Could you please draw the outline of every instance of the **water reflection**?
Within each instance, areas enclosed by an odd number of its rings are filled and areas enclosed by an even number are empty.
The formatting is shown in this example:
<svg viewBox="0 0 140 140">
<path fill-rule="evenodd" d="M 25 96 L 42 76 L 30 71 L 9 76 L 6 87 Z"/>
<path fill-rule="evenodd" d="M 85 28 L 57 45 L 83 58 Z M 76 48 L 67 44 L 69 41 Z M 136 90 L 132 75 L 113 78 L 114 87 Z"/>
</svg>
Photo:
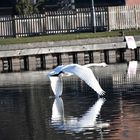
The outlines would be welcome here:
<svg viewBox="0 0 140 140">
<path fill-rule="evenodd" d="M 65 116 L 64 109 L 63 101 L 62 98 L 55 98 L 52 108 L 52 119 L 51 117 L 52 125 L 53 125 L 58 128 L 58 129 L 71 131 L 78 132 L 89 130 L 95 129 L 108 127 L 109 125 L 109 123 L 103 123 L 101 122 L 99 123 L 96 121 L 98 116 L 100 113 L 101 108 L 103 105 L 105 101 L 105 99 L 104 98 L 100 98 L 87 110 L 85 114 L 81 115 L 82 116 L 78 118 L 78 117 L 69 116 Z"/>
<path fill-rule="evenodd" d="M 128 78 L 136 76 L 137 68 L 138 62 L 136 61 L 130 61 L 129 63 L 127 72 Z"/>
<path fill-rule="evenodd" d="M 53 98 L 49 99 L 50 95 L 53 95 L 51 88 L 49 79 L 47 79 L 47 71 L 39 72 L 15 73 L 1 74 L 0 79 L 0 140 L 55 140 L 53 139 L 61 140 L 65 140 L 67 139 L 72 140 L 81 139 L 79 140 L 92 139 L 97 140 L 101 139 L 108 140 L 133 140 L 140 140 L 140 106 L 140 64 L 137 63 L 136 73 L 131 74 L 134 76 L 128 77 L 129 66 L 127 62 L 122 64 L 112 64 L 107 67 L 102 69 L 94 68 L 92 69 L 95 73 L 100 83 L 107 92 L 106 96 L 106 101 L 102 98 L 98 99 L 96 95 L 92 93 L 95 92 L 82 81 L 75 77 L 65 78 L 63 80 L 64 87 L 63 90 L 64 94 L 63 94 L 62 98 L 56 99 Z M 97 111 L 95 107 L 99 107 Z"/>
</svg>

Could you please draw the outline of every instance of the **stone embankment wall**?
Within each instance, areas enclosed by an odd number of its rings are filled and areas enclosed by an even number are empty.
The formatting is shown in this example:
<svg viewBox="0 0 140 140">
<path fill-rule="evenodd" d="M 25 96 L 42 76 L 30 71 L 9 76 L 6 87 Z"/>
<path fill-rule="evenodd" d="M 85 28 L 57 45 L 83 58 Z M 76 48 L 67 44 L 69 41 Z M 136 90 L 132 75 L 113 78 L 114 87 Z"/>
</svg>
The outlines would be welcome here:
<svg viewBox="0 0 140 140">
<path fill-rule="evenodd" d="M 79 64 L 96 63 L 104 62 L 109 63 L 114 63 L 127 61 L 136 60 L 140 60 L 140 55 L 139 57 L 140 50 L 139 45 L 140 47 L 140 37 L 135 35 L 135 39 L 137 47 L 136 49 L 128 49 L 127 46 L 126 42 L 123 37 L 110 37 L 106 38 L 86 39 L 77 40 L 65 41 L 49 42 L 29 43 L 23 44 L 5 45 L 1 45 L 0 48 L 0 72 L 8 72 L 31 71 L 47 69 L 50 69 L 58 65 L 62 64 L 77 63 Z"/>
</svg>

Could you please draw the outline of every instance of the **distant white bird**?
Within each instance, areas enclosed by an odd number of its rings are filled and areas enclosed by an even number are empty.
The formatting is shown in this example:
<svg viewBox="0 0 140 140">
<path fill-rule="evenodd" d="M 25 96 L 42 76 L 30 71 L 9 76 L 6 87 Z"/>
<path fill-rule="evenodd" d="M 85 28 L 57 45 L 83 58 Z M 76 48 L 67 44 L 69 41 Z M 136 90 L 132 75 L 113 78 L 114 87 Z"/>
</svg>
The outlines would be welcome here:
<svg viewBox="0 0 140 140">
<path fill-rule="evenodd" d="M 82 65 L 84 66 L 77 64 L 70 64 L 65 66 L 63 65 L 58 66 L 48 73 L 49 79 L 50 77 L 51 85 L 52 89 L 55 95 L 56 96 L 58 97 L 62 95 L 63 87 L 62 76 L 65 75 L 71 75 L 75 74 L 76 75 L 81 79 L 94 90 L 100 95 L 104 95 L 105 93 L 105 92 L 101 87 L 99 83 L 94 75 L 92 71 L 89 67 L 97 65 L 93 63 L 94 64 Z"/>
<path fill-rule="evenodd" d="M 79 132 L 98 128 L 96 129 L 102 128 L 109 127 L 109 123 L 104 123 L 100 122 L 100 123 L 97 122 L 97 118 L 100 113 L 100 111 L 105 101 L 105 99 L 104 98 L 100 98 L 87 110 L 85 114 L 80 115 L 81 117 L 66 116 L 64 112 L 64 106 L 62 98 L 55 98 L 52 108 L 52 114 L 51 119 L 52 125 L 53 125 L 59 129 L 72 131 L 73 132 Z"/>
</svg>

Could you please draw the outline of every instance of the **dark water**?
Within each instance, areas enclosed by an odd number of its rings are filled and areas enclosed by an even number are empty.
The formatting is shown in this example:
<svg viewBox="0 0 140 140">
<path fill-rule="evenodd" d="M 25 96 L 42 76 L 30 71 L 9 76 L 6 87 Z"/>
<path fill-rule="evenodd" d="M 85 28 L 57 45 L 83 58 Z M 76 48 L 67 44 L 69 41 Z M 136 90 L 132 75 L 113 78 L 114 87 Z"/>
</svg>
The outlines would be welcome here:
<svg viewBox="0 0 140 140">
<path fill-rule="evenodd" d="M 140 64 L 138 64 L 137 70 L 136 74 L 132 69 L 133 74 L 129 76 L 128 65 L 127 63 L 124 64 L 118 64 L 110 65 L 105 68 L 92 68 L 95 74 L 104 90 L 107 92 L 105 97 L 98 99 L 96 93 L 91 89 L 83 82 L 81 80 L 74 76 L 68 78 L 64 78 L 64 87 L 63 94 L 62 98 L 56 99 L 51 97 L 53 94 L 50 87 L 50 83 L 47 77 L 47 71 L 39 72 L 33 72 L 1 74 L 0 81 L 0 140 L 73 140 L 71 139 L 78 140 L 76 139 L 84 140 L 88 139 L 97 140 L 140 140 L 140 68 Z"/>
</svg>

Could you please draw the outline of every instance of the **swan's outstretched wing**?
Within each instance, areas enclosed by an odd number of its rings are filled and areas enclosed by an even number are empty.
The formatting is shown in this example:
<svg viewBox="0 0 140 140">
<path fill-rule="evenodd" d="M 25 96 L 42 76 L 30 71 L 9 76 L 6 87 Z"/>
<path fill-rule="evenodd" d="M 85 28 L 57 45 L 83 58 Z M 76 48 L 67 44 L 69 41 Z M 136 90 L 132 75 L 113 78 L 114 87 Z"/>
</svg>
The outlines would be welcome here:
<svg viewBox="0 0 140 140">
<path fill-rule="evenodd" d="M 93 73 L 91 69 L 77 64 L 71 64 L 69 65 L 68 65 L 62 68 L 62 71 L 65 72 L 72 73 L 76 75 L 83 80 L 93 89 L 100 95 L 104 95 L 105 92 L 101 87 L 99 83 Z"/>
<path fill-rule="evenodd" d="M 63 84 L 62 77 L 60 76 L 49 76 L 49 78 L 51 82 L 51 87 L 53 92 L 56 97 L 58 97 L 62 95 L 63 88 Z"/>
</svg>

